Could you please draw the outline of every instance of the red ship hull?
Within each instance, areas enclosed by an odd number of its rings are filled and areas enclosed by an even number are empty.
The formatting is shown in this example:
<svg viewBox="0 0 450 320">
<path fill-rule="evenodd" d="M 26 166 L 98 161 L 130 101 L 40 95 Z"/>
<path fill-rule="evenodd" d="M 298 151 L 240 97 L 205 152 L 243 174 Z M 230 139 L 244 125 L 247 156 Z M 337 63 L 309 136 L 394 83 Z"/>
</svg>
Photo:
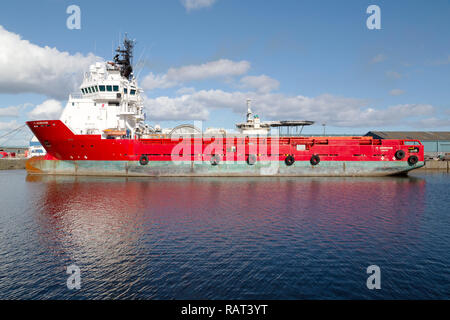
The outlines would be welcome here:
<svg viewBox="0 0 450 320">
<path fill-rule="evenodd" d="M 264 176 L 268 175 L 283 176 L 380 176 L 402 174 L 424 165 L 423 145 L 417 140 L 381 140 L 370 137 L 259 137 L 195 138 L 109 139 L 102 139 L 100 135 L 75 135 L 65 124 L 58 120 L 26 122 L 29 127 L 47 151 L 47 156 L 30 159 L 27 164 L 28 173 L 39 174 L 104 175 L 125 176 Z"/>
</svg>

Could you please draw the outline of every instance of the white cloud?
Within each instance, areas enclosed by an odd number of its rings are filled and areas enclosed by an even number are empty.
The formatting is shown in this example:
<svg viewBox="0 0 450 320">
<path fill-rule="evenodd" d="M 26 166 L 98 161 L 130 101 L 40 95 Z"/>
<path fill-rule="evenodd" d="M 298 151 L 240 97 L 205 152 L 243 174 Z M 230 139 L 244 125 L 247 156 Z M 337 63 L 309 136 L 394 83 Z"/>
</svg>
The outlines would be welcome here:
<svg viewBox="0 0 450 320">
<path fill-rule="evenodd" d="M 38 105 L 32 110 L 28 113 L 28 117 L 31 119 L 38 120 L 55 119 L 59 119 L 60 116 L 63 109 L 60 101 L 55 100 L 53 99 L 49 99 Z"/>
<path fill-rule="evenodd" d="M 377 55 L 371 59 L 370 63 L 373 64 L 379 63 L 386 60 L 387 57 L 383 54 L 379 54 Z"/>
<path fill-rule="evenodd" d="M 325 94 L 316 97 L 294 96 L 289 96 L 277 93 L 237 92 L 228 92 L 221 90 L 203 90 L 193 93 L 175 97 L 162 97 L 145 100 L 146 110 L 150 120 L 204 120 L 208 119 L 210 111 L 216 109 L 227 109 L 244 116 L 246 108 L 245 102 L 247 98 L 254 100 L 254 112 L 260 115 L 262 119 L 271 120 L 285 120 L 289 119 L 304 120 L 313 120 L 319 123 L 326 123 L 331 126 L 348 127 L 368 127 L 406 125 L 411 122 L 413 116 L 424 116 L 433 114 L 435 110 L 433 106 L 425 104 L 409 104 L 397 105 L 382 109 L 376 109 L 369 107 L 367 101 L 361 99 L 341 97 Z"/>
<path fill-rule="evenodd" d="M 151 72 L 151 73 L 144 77 L 141 84 L 142 88 L 147 89 L 145 90 L 162 89 L 173 87 L 178 85 L 177 81 L 173 81 L 169 80 L 166 74 L 162 75 L 156 75 Z"/>
<path fill-rule="evenodd" d="M 422 119 L 418 121 L 417 126 L 421 127 L 422 128 L 427 128 L 446 127 L 450 127 L 450 119 L 448 118 L 444 118 L 440 119 L 435 117 L 431 117 L 431 118 Z"/>
<path fill-rule="evenodd" d="M 26 103 L 21 105 L 16 106 L 2 107 L 0 107 L 0 117 L 19 117 L 23 110 L 33 105 L 30 103 Z"/>
<path fill-rule="evenodd" d="M 188 12 L 192 10 L 195 10 L 203 8 L 212 6 L 216 1 L 217 0 L 181 0 L 182 5 L 185 7 Z"/>
<path fill-rule="evenodd" d="M 198 104 L 195 98 L 192 98 L 192 95 L 188 94 L 173 98 L 170 98 L 166 96 L 159 97 L 152 99 L 148 98 L 144 99 L 145 109 L 147 114 L 151 120 L 190 120 L 207 119 L 209 116 L 209 112 L 206 106 L 201 104 Z"/>
<path fill-rule="evenodd" d="M 203 79 L 216 77 L 233 76 L 244 74 L 248 71 L 250 67 L 250 63 L 246 61 L 242 61 L 236 62 L 226 59 L 220 59 L 220 60 L 209 62 L 199 65 L 192 65 L 184 66 L 180 68 L 172 68 L 167 72 L 167 76 L 171 79 L 182 81 L 198 80 Z"/>
<path fill-rule="evenodd" d="M 196 91 L 194 87 L 183 87 L 179 89 L 176 92 L 177 95 L 191 94 L 195 92 Z"/>
<path fill-rule="evenodd" d="M 16 120 L 11 120 L 13 121 L 5 122 L 0 122 L 0 131 L 9 131 L 17 128 L 21 125 L 19 124 L 18 124 Z M 4 142 L 3 140 L 2 142 Z"/>
<path fill-rule="evenodd" d="M 177 68 L 170 68 L 166 74 L 162 74 L 156 75 L 151 73 L 145 77 L 142 82 L 142 88 L 150 90 L 159 88 L 161 89 L 173 87 L 187 82 L 212 78 L 223 78 L 245 74 L 250 68 L 250 63 L 246 61 L 235 62 L 227 59 L 218 60 L 198 65 L 190 65 Z"/>
<path fill-rule="evenodd" d="M 41 47 L 21 38 L 20 35 L 7 31 L 0 24 L 0 43 L 2 44 L 0 52 L 0 93 L 23 93 L 28 92 L 42 94 L 52 97 L 61 98 L 66 98 L 70 92 L 77 91 L 83 75 L 88 66 L 99 59 L 92 54 L 85 56 L 79 53 L 72 55 L 47 46 Z"/>
<path fill-rule="evenodd" d="M 243 77 L 240 81 L 241 83 L 243 88 L 251 89 L 255 89 L 260 92 L 265 93 L 267 93 L 276 89 L 278 89 L 279 85 L 279 81 L 270 77 L 265 75 L 260 75 L 262 76 L 249 76 Z"/>
<path fill-rule="evenodd" d="M 19 115 L 20 107 L 18 106 L 9 106 L 11 107 L 0 108 L 0 117 L 18 117 Z"/>
<path fill-rule="evenodd" d="M 400 89 L 393 89 L 388 93 L 393 96 L 397 96 L 401 95 L 405 93 L 405 91 Z"/>
</svg>

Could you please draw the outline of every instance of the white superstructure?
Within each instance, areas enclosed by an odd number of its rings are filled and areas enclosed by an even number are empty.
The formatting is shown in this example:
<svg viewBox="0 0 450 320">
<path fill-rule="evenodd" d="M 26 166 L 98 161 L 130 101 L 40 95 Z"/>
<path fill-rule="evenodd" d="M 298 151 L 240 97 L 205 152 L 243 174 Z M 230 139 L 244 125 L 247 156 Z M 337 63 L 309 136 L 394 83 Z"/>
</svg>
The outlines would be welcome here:
<svg viewBox="0 0 450 320">
<path fill-rule="evenodd" d="M 261 122 L 258 115 L 253 115 L 250 104 L 251 100 L 247 98 L 247 113 L 246 122 L 242 123 L 237 123 L 236 126 L 241 134 L 248 135 L 267 135 L 270 131 L 271 126 L 269 122 Z"/>
<path fill-rule="evenodd" d="M 268 135 L 272 127 L 273 128 L 278 128 L 278 135 L 281 135 L 282 128 L 286 128 L 287 136 L 294 132 L 290 132 L 291 128 L 295 129 L 295 135 L 301 133 L 304 126 L 308 126 L 314 124 L 314 121 L 300 120 L 271 121 L 261 121 L 258 115 L 253 115 L 250 104 L 251 100 L 247 98 L 247 121 L 242 123 L 237 123 L 236 126 L 241 134 L 248 136 Z"/>
<path fill-rule="evenodd" d="M 83 81 L 80 87 L 80 93 L 71 94 L 60 119 L 76 134 L 100 134 L 104 138 L 133 138 L 147 133 L 149 127 L 144 124 L 145 116 L 143 112 L 143 100 L 141 96 L 143 91 L 138 87 L 137 82 L 133 75 L 130 61 L 131 57 L 133 44 L 130 40 L 125 39 L 125 49 L 118 48 L 113 62 L 98 62 L 90 66 L 89 72 L 85 73 Z M 119 59 L 122 54 L 124 59 Z"/>
</svg>

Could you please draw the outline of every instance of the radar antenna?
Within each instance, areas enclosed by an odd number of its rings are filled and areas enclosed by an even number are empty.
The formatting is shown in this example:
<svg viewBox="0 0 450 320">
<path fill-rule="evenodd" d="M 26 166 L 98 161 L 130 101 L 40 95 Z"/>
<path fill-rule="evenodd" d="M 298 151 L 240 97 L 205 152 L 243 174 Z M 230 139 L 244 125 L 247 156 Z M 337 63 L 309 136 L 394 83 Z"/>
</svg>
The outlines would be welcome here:
<svg viewBox="0 0 450 320">
<path fill-rule="evenodd" d="M 116 55 L 114 56 L 114 60 L 115 64 L 119 66 L 120 68 L 121 75 L 131 81 L 133 69 L 132 67 L 133 49 L 136 41 L 128 39 L 126 33 L 123 43 L 123 47 L 118 46 L 116 50 Z"/>
</svg>

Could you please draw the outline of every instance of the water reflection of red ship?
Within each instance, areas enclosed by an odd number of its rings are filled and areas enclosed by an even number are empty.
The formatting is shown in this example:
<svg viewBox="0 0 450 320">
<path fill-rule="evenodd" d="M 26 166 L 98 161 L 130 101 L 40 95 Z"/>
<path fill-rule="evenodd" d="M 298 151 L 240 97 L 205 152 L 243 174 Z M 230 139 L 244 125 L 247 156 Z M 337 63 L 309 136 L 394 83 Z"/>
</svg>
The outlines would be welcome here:
<svg viewBox="0 0 450 320">
<path fill-rule="evenodd" d="M 258 237 L 264 234 L 286 236 L 292 232 L 307 233 L 311 230 L 319 230 L 321 239 L 340 243 L 361 243 L 366 240 L 377 241 L 375 235 L 383 234 L 395 243 L 395 238 L 404 236 L 403 228 L 411 229 L 411 224 L 417 223 L 424 209 L 425 183 L 421 178 L 361 178 L 355 179 L 323 178 L 283 179 L 259 178 L 253 181 L 243 178 L 233 178 L 222 180 L 215 178 L 194 179 L 180 178 L 173 180 L 157 179 L 147 180 L 115 178 L 111 179 L 39 176 L 28 176 L 27 181 L 36 183 L 42 191 L 40 212 L 49 217 L 55 233 L 66 235 L 81 245 L 86 244 L 91 248 L 102 246 L 111 241 L 137 242 L 140 234 L 148 232 L 172 232 L 184 234 L 189 230 L 193 238 L 197 232 L 214 234 L 226 241 L 232 241 L 232 236 L 241 237 L 243 233 L 251 237 Z"/>
</svg>

